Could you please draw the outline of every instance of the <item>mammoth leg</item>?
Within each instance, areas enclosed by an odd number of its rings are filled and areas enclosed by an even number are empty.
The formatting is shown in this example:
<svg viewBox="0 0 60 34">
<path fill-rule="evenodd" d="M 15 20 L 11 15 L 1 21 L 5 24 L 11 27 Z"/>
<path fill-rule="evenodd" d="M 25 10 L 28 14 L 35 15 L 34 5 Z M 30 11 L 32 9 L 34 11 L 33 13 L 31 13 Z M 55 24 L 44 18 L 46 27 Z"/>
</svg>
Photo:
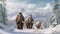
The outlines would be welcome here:
<svg viewBox="0 0 60 34">
<path fill-rule="evenodd" d="M 23 23 L 19 24 L 21 25 L 21 29 L 23 29 Z"/>
<path fill-rule="evenodd" d="M 31 28 L 31 26 L 29 22 L 28 27 L 30 30 Z"/>
<path fill-rule="evenodd" d="M 17 28 L 20 29 L 20 24 L 19 25 L 18 23 Z"/>
<path fill-rule="evenodd" d="M 30 29 L 32 29 L 33 23 L 30 23 Z"/>
<path fill-rule="evenodd" d="M 19 29 L 23 29 L 23 23 L 21 21 L 19 24 Z"/>
<path fill-rule="evenodd" d="M 21 29 L 19 27 L 19 23 L 18 21 L 16 25 L 17 29 Z"/>
<path fill-rule="evenodd" d="M 26 26 L 28 30 L 30 27 L 30 23 L 26 23 Z"/>
<path fill-rule="evenodd" d="M 28 30 L 28 24 L 26 22 L 26 26 Z"/>
<path fill-rule="evenodd" d="M 23 29 L 23 23 L 22 22 L 18 22 L 16 26 L 18 30 L 19 29 Z"/>
</svg>

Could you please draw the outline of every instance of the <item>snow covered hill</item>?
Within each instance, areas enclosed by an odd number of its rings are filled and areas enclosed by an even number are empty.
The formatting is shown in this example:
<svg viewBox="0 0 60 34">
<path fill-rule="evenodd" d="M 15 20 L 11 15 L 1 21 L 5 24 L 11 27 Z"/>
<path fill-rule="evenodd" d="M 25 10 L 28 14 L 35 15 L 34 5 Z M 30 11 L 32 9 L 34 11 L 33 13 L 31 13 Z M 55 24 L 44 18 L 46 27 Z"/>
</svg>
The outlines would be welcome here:
<svg viewBox="0 0 60 34">
<path fill-rule="evenodd" d="M 57 26 L 53 28 L 43 29 L 25 29 L 21 30 L 8 28 L 8 27 L 4 25 L 1 27 L 5 26 L 4 29 L 0 29 L 0 34 L 60 34 L 60 25 L 57 25 Z M 0 26 L 1 26 L 1 25 L 0 24 Z"/>
</svg>

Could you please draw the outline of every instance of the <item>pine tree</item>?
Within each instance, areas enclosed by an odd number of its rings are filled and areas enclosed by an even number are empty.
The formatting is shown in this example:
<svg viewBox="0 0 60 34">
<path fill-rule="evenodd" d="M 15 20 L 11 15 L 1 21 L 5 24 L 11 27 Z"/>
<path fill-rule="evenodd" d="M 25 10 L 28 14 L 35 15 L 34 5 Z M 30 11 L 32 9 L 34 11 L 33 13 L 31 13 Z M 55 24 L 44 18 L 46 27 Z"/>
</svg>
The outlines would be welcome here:
<svg viewBox="0 0 60 34">
<path fill-rule="evenodd" d="M 60 16 L 59 5 L 58 0 L 54 0 L 54 3 L 53 8 L 54 6 L 53 10 L 53 14 L 50 21 L 51 21 L 51 23 L 54 27 L 59 24 L 60 24 Z"/>
<path fill-rule="evenodd" d="M 7 16 L 6 11 L 5 5 L 6 6 L 4 2 L 7 0 L 0 0 L 0 23 L 2 23 L 6 25 Z"/>
</svg>

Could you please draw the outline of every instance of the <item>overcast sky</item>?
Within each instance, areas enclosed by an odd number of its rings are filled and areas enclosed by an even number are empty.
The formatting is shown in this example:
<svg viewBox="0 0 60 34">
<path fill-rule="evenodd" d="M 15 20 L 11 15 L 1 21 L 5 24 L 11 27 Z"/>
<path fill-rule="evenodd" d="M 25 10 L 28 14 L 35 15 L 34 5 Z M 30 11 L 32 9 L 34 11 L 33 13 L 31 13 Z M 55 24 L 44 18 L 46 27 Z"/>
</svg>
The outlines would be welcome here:
<svg viewBox="0 0 60 34">
<path fill-rule="evenodd" d="M 40 16 L 38 15 L 43 16 L 45 16 L 43 17 L 48 16 L 49 18 L 48 13 L 50 15 L 52 11 L 53 1 L 54 0 L 6 0 L 6 4 L 8 17 L 10 19 L 15 19 L 16 16 L 18 12 L 22 12 L 24 16 L 27 16 L 27 14 L 31 14 L 35 16 L 34 17 L 38 16 L 36 15 Z"/>
</svg>

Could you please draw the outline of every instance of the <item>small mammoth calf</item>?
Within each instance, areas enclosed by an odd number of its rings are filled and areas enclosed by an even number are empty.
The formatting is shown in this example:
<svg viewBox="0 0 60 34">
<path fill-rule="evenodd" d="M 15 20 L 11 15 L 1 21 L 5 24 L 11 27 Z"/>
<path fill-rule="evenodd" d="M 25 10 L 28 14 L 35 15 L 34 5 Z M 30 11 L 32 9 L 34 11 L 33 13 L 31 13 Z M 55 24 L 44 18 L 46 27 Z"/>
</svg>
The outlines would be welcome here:
<svg viewBox="0 0 60 34">
<path fill-rule="evenodd" d="M 36 22 L 35 25 L 37 29 L 40 29 L 41 27 L 41 22 Z"/>
</svg>

